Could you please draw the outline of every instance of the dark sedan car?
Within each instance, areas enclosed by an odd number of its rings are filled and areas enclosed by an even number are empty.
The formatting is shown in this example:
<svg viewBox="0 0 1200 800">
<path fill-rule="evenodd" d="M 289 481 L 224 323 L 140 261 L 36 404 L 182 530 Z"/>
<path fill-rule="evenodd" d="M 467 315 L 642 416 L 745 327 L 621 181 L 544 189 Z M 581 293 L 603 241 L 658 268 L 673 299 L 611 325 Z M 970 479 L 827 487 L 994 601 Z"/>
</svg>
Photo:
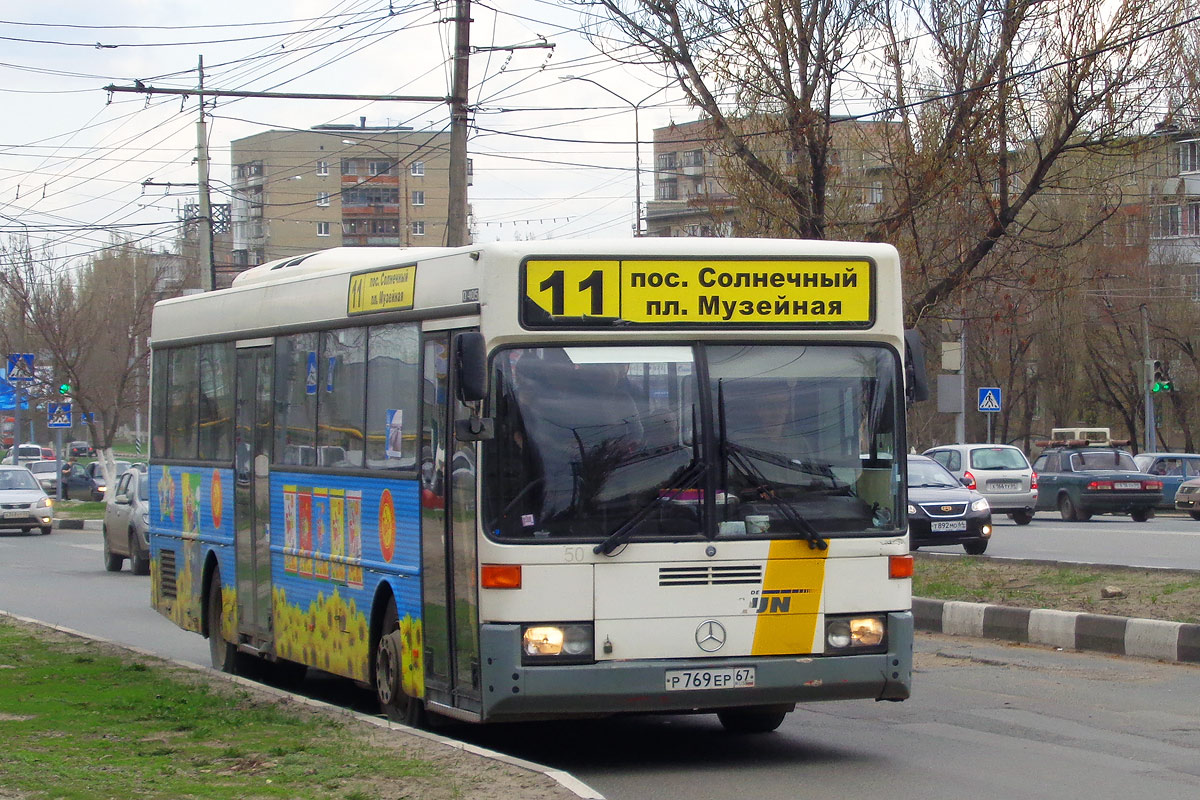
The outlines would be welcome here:
<svg viewBox="0 0 1200 800">
<path fill-rule="evenodd" d="M 77 458 L 94 457 L 96 454 L 95 448 L 87 442 L 83 441 L 72 441 L 68 447 L 68 453 L 71 458 Z"/>
<path fill-rule="evenodd" d="M 1163 496 L 1163 480 L 1139 470 L 1131 454 L 1118 448 L 1089 446 L 1082 442 L 1074 445 L 1048 447 L 1037 459 L 1033 465 L 1039 476 L 1038 510 L 1058 509 L 1064 521 L 1087 521 L 1096 513 L 1129 514 L 1134 521 L 1145 522 L 1153 516 L 1155 508 L 1161 504 Z"/>
<path fill-rule="evenodd" d="M 907 459 L 908 489 L 908 514 L 910 545 L 913 550 L 923 546 L 962 545 L 967 554 L 978 555 L 984 553 L 992 532 L 992 520 L 990 507 L 986 498 L 964 486 L 962 482 L 934 460 L 925 456 L 909 455 Z"/>
</svg>

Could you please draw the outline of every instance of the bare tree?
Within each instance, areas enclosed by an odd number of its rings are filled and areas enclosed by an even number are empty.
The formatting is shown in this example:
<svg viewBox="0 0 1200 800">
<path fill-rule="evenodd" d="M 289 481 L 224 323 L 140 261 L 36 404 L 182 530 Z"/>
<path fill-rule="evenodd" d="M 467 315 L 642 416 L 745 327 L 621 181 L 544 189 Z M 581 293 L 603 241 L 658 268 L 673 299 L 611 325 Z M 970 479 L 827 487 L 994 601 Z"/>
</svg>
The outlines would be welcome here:
<svg viewBox="0 0 1200 800">
<path fill-rule="evenodd" d="M 112 444 L 120 427 L 145 406 L 146 386 L 147 340 L 153 303 L 162 275 L 154 257 L 127 244 L 117 243 L 94 256 L 80 269 L 48 252 L 32 253 L 20 240 L 0 249 L 0 289 L 10 300 L 15 317 L 0 336 L 8 350 L 18 343 L 9 340 L 10 331 L 23 330 L 25 352 L 37 352 L 39 363 L 53 366 L 52 384 L 69 383 L 74 414 L 93 413 L 88 425 L 109 485 L 114 485 Z"/>
<path fill-rule="evenodd" d="M 1177 0 L 885 0 L 874 4 L 853 0 L 676 0 L 597 0 L 586 5 L 605 10 L 607 25 L 594 30 L 634 44 L 643 61 L 665 67 L 704 117 L 709 119 L 727 157 L 740 162 L 761 191 L 745 193 L 752 215 L 747 232 L 820 238 L 831 234 L 896 243 L 907 264 L 907 320 L 911 325 L 946 305 L 961 306 L 963 291 L 985 279 L 1018 284 L 1039 270 L 1035 261 L 1009 258 L 1001 244 L 1013 238 L 1037 249 L 1068 247 L 1086 239 L 1122 200 L 1107 195 L 1090 217 L 1060 216 L 1052 199 L 1062 193 L 1106 193 L 1114 186 L 1095 164 L 1128 154 L 1129 138 L 1141 136 L 1169 102 L 1180 102 L 1183 5 Z M 844 206 L 832 202 L 836 127 L 859 125 L 866 119 L 879 125 L 869 137 L 887 168 L 888 192 L 871 217 L 829 215 Z M 788 157 L 771 159 L 761 144 L 772 137 Z M 841 182 L 863 181 L 842 168 Z M 1013 263 L 1029 265 L 1025 271 L 1011 271 Z"/>
</svg>

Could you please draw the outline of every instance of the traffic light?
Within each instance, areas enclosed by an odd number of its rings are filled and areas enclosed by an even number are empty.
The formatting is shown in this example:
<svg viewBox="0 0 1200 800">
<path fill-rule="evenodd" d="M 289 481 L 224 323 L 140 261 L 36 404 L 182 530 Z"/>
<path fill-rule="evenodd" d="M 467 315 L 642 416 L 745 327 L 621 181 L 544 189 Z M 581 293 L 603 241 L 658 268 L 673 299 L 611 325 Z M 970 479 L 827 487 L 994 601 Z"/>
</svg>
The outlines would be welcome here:
<svg viewBox="0 0 1200 800">
<path fill-rule="evenodd" d="M 1152 392 L 1173 391 L 1173 385 L 1170 378 L 1167 365 L 1163 361 L 1155 359 L 1152 363 L 1153 374 L 1152 378 L 1151 387 Z"/>
<path fill-rule="evenodd" d="M 65 396 L 70 395 L 72 387 L 69 383 L 62 383 L 59 387 L 59 391 L 60 395 Z"/>
</svg>

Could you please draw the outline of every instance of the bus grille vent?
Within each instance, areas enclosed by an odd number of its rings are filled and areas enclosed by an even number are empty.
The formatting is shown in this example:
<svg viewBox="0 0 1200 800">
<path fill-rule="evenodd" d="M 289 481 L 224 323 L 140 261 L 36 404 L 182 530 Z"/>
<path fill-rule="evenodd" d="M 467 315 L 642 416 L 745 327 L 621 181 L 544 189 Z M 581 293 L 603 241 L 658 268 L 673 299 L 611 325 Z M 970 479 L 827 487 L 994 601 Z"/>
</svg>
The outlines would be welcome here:
<svg viewBox="0 0 1200 800">
<path fill-rule="evenodd" d="M 700 565 L 698 566 L 672 567 L 659 567 L 659 586 L 745 585 L 761 585 L 763 570 L 762 565 Z"/>
<path fill-rule="evenodd" d="M 177 595 L 176 554 L 173 550 L 164 550 L 159 551 L 159 566 L 160 586 L 163 597 L 171 599 L 175 599 Z"/>
</svg>

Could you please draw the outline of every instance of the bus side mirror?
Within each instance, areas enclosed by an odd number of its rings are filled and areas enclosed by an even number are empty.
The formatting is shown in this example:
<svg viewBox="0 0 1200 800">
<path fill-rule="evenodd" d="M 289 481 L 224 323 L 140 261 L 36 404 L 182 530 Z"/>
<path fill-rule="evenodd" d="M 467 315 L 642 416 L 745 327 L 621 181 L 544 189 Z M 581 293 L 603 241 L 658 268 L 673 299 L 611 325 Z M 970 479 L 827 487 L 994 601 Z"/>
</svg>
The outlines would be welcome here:
<svg viewBox="0 0 1200 800">
<path fill-rule="evenodd" d="M 457 391 L 458 399 L 466 404 L 484 399 L 487 391 L 487 374 L 486 353 L 482 333 L 472 331 L 457 334 L 454 339 L 454 350 L 457 373 Z"/>
<path fill-rule="evenodd" d="M 925 358 L 925 349 L 919 332 L 915 329 L 906 329 L 904 333 L 905 351 L 904 356 L 905 390 L 908 403 L 927 401 L 929 397 L 929 390 Z"/>
</svg>

